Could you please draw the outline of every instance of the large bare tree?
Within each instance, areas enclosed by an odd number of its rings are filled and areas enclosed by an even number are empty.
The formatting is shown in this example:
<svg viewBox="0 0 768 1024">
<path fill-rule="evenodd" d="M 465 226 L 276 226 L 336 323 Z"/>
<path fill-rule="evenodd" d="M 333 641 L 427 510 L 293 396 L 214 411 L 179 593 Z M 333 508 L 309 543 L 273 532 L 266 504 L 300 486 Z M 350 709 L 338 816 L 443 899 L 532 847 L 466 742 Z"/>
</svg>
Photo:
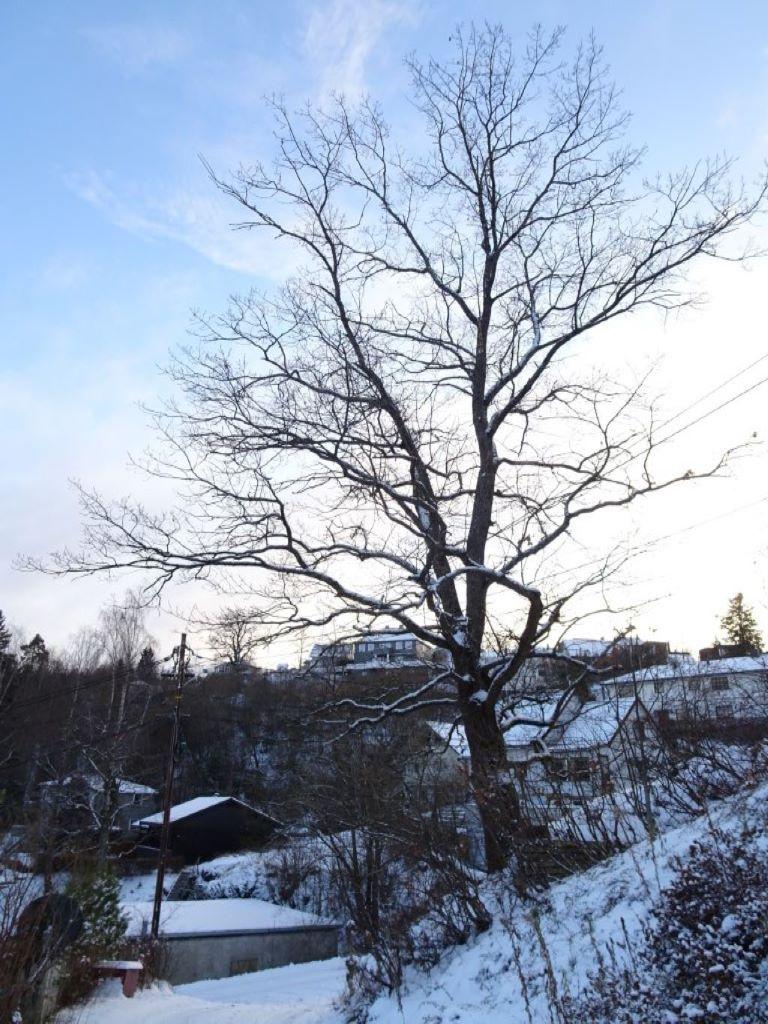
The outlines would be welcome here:
<svg viewBox="0 0 768 1024">
<path fill-rule="evenodd" d="M 170 516 L 84 494 L 88 540 L 81 554 L 64 553 L 57 567 L 83 573 L 131 566 L 149 570 L 158 588 L 177 577 L 224 578 L 258 610 L 265 639 L 312 632 L 346 638 L 374 625 L 408 631 L 445 652 L 446 671 L 397 700 L 360 702 L 355 710 L 364 721 L 435 705 L 453 705 L 466 731 L 491 869 L 505 862 L 504 817 L 514 824 L 515 787 L 504 775 L 504 743 L 497 710 L 501 697 L 535 647 L 564 618 L 571 599 L 603 581 L 606 563 L 598 559 L 575 575 L 551 570 L 581 522 L 718 467 L 714 465 L 661 477 L 655 472 L 653 417 L 643 415 L 638 389 L 595 377 L 587 345 L 592 336 L 646 305 L 668 310 L 688 300 L 683 274 L 693 261 L 715 256 L 763 202 L 763 184 L 753 193 L 729 183 L 730 164 L 717 159 L 652 181 L 643 177 L 640 151 L 625 143 L 626 122 L 594 42 L 561 61 L 561 36 L 533 32 L 518 50 L 501 27 L 460 33 L 450 62 L 409 60 L 418 130 L 411 124 L 407 148 L 398 144 L 377 104 L 334 101 L 325 111 L 276 109 L 276 162 L 245 167 L 216 183 L 242 210 L 241 230 L 262 229 L 294 249 L 301 264 L 280 291 L 237 298 L 226 315 L 200 319 L 200 338 L 172 366 L 180 397 L 160 422 L 166 444 L 154 470 L 183 482 L 185 499 Z M 515 642 L 490 659 L 482 653 L 494 621 L 514 630 Z"/>
</svg>

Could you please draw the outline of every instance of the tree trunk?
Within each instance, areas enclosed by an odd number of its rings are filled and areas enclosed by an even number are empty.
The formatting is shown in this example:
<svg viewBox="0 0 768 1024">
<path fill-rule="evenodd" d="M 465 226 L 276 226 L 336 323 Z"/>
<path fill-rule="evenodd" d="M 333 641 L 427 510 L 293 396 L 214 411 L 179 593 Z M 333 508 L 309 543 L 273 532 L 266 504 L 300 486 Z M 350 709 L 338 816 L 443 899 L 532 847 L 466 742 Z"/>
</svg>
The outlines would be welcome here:
<svg viewBox="0 0 768 1024">
<path fill-rule="evenodd" d="M 472 790 L 478 808 L 483 829 L 486 864 L 488 872 L 499 871 L 506 866 L 520 827 L 519 801 L 514 782 L 507 767 L 506 750 L 502 733 L 498 724 L 494 707 L 484 703 L 469 702 L 462 710 L 463 721 L 470 753 Z"/>
</svg>

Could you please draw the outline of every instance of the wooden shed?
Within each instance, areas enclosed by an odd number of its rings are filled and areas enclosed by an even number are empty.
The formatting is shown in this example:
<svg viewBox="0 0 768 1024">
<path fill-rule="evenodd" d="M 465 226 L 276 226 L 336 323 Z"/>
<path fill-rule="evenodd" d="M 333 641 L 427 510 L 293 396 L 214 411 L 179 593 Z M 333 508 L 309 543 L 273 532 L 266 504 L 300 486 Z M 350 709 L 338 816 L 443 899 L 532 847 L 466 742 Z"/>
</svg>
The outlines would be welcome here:
<svg viewBox="0 0 768 1024">
<path fill-rule="evenodd" d="M 182 856 L 187 863 L 193 863 L 240 850 L 257 848 L 265 843 L 281 825 L 276 819 L 236 798 L 217 796 L 199 796 L 171 808 L 170 823 L 170 846 L 173 853 Z M 159 845 L 163 816 L 161 812 L 139 820 L 137 824 L 149 845 Z"/>
</svg>

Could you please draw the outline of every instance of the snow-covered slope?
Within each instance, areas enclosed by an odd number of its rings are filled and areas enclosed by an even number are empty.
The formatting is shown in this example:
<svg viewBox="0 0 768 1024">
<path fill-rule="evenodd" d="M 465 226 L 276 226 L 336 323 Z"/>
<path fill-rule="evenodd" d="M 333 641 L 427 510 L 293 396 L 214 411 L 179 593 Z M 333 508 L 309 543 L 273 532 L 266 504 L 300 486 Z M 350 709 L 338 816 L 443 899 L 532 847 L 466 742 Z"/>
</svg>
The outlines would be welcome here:
<svg viewBox="0 0 768 1024">
<path fill-rule="evenodd" d="M 466 947 L 455 949 L 427 976 L 411 971 L 400 1009 L 393 999 L 379 999 L 371 1011 L 371 1024 L 474 1024 L 537 1024 L 559 1020 L 551 1011 L 552 1004 L 567 994 L 575 995 L 587 986 L 589 974 L 599 972 L 601 959 L 624 958 L 626 942 L 638 942 L 656 897 L 672 878 L 671 858 L 684 853 L 714 825 L 728 831 L 739 827 L 745 820 L 765 826 L 768 786 L 762 786 L 748 796 L 724 801 L 705 816 L 661 836 L 653 843 L 646 841 L 585 872 L 551 886 L 540 909 L 518 904 L 506 915 L 498 915 L 491 929 Z"/>
<path fill-rule="evenodd" d="M 394 997 L 379 997 L 369 1012 L 373 1024 L 557 1024 L 551 1007 L 566 994 L 576 994 L 588 984 L 589 973 L 598 971 L 601 959 L 623 958 L 625 941 L 637 941 L 658 894 L 672 879 L 671 858 L 684 853 L 713 826 L 734 831 L 746 820 L 765 829 L 768 784 L 714 806 L 708 815 L 668 832 L 653 842 L 644 842 L 594 868 L 553 885 L 538 904 L 523 904 L 510 894 L 501 894 L 493 927 L 466 945 L 449 951 L 428 975 L 410 969 L 400 1005 Z M 264 1024 L 339 1024 L 345 1018 L 332 1001 L 343 994 L 345 978 L 343 961 L 337 960 L 181 987 L 172 992 L 156 990 L 140 994 L 131 1002 L 113 996 L 80 1018 L 83 1024 L 248 1024 L 256 1018 Z"/>
</svg>

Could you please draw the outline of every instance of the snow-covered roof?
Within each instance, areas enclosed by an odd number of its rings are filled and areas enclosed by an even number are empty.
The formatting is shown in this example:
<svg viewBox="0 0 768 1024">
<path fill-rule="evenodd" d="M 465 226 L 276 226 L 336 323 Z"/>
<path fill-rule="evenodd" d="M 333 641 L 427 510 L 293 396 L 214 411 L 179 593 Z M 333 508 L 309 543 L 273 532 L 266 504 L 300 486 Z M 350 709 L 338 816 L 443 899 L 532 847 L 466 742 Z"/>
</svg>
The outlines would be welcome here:
<svg viewBox="0 0 768 1024">
<path fill-rule="evenodd" d="M 105 781 L 96 775 L 89 775 L 70 775 L 61 779 L 49 780 L 44 782 L 40 785 L 53 788 L 59 787 L 63 788 L 84 783 L 91 789 L 102 789 Z M 157 794 L 157 789 L 130 780 L 122 779 L 115 779 L 118 793 L 149 795 Z"/>
<path fill-rule="evenodd" d="M 614 643 L 614 641 L 570 638 L 562 641 L 558 644 L 557 652 L 570 657 L 598 657 L 605 653 Z"/>
<path fill-rule="evenodd" d="M 436 721 L 432 721 L 428 723 L 430 728 L 439 738 L 444 744 L 448 744 L 460 758 L 468 758 L 470 755 L 469 748 L 464 729 L 462 725 L 450 722 Z"/>
<path fill-rule="evenodd" d="M 544 703 L 534 702 L 519 703 L 509 714 L 509 722 L 519 718 L 529 720 L 509 727 L 505 733 L 505 743 L 508 748 L 528 747 L 535 741 L 545 741 L 550 749 L 576 749 L 605 745 L 612 740 L 621 724 L 636 702 L 635 697 L 583 703 L 574 718 L 565 717 L 567 704 L 560 709 L 562 719 L 558 720 L 558 699 Z M 462 758 L 469 758 L 469 749 L 463 726 L 447 722 L 429 722 L 430 728 Z M 562 736 L 555 741 L 550 733 L 553 728 L 563 728 Z"/>
<path fill-rule="evenodd" d="M 565 726 L 563 736 L 555 743 L 550 745 L 552 749 L 581 749 L 604 745 L 610 743 L 622 723 L 637 701 L 633 696 L 616 700 L 585 703 L 576 717 Z"/>
<path fill-rule="evenodd" d="M 402 640 L 415 640 L 413 633 L 379 632 L 375 633 L 364 634 L 354 640 L 357 643 L 370 642 L 379 643 L 390 642 Z"/>
<path fill-rule="evenodd" d="M 124 793 L 152 795 L 158 792 L 155 788 L 131 781 L 132 780 L 117 779 L 119 793 Z"/>
<path fill-rule="evenodd" d="M 557 711 L 558 700 L 541 703 L 534 701 L 517 704 L 509 716 L 509 720 L 522 718 L 534 721 L 530 723 L 519 723 L 508 729 L 504 735 L 506 747 L 527 746 L 536 739 L 541 738 Z M 449 722 L 433 721 L 428 724 L 433 732 L 437 734 L 444 743 L 448 743 L 459 757 L 466 758 L 470 756 L 469 748 L 463 725 Z"/>
<path fill-rule="evenodd" d="M 270 817 L 234 797 L 215 795 L 217 796 L 199 796 L 182 803 L 172 806 L 169 819 L 172 823 L 192 816 L 219 804 L 233 802 L 265 817 Z M 163 814 L 160 812 L 144 818 L 137 822 L 138 825 L 161 825 L 163 820 Z"/>
<path fill-rule="evenodd" d="M 425 663 L 423 660 L 419 660 L 412 658 L 396 658 L 374 657 L 368 661 L 354 662 L 346 666 L 346 671 L 365 673 L 377 669 L 382 669 L 399 670 L 410 667 L 417 668 L 423 668 Z"/>
<path fill-rule="evenodd" d="M 161 908 L 160 932 L 167 936 L 194 934 L 258 931 L 325 925 L 332 923 L 315 915 L 256 899 L 246 898 L 179 901 L 164 901 Z M 140 935 L 145 925 L 147 929 L 152 916 L 153 905 L 151 901 L 124 902 L 121 907 L 128 919 L 127 935 Z"/>
<path fill-rule="evenodd" d="M 506 724 L 505 741 L 507 747 L 518 747 L 527 746 L 535 740 L 542 738 L 546 730 L 557 714 L 559 701 L 555 699 L 543 703 L 532 701 L 520 702 L 509 712 Z M 509 722 L 516 719 L 529 719 L 529 722 L 519 723 L 510 727 Z"/>
<path fill-rule="evenodd" d="M 763 672 L 768 670 L 768 655 L 727 658 L 710 661 L 681 661 L 674 664 L 661 665 L 638 670 L 604 681 L 603 686 L 614 686 L 624 683 L 635 683 L 640 684 L 657 680 L 705 677 L 715 675 Z"/>
</svg>

